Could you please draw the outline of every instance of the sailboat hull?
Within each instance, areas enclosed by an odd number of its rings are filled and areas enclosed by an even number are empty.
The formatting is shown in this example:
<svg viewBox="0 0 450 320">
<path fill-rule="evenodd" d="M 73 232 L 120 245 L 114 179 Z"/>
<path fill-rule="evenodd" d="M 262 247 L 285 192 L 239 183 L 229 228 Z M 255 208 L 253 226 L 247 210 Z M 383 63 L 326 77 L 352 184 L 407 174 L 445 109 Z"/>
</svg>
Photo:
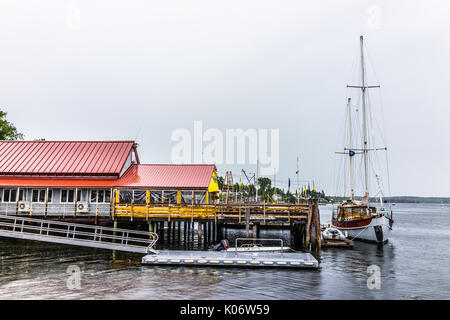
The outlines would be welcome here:
<svg viewBox="0 0 450 320">
<path fill-rule="evenodd" d="M 346 233 L 348 239 L 367 242 L 377 244 L 383 244 L 387 243 L 392 229 L 392 221 L 383 215 L 383 216 L 371 218 L 372 219 L 365 219 L 361 221 L 346 222 L 340 223 L 336 221 L 332 221 L 332 225 L 338 229 Z"/>
</svg>

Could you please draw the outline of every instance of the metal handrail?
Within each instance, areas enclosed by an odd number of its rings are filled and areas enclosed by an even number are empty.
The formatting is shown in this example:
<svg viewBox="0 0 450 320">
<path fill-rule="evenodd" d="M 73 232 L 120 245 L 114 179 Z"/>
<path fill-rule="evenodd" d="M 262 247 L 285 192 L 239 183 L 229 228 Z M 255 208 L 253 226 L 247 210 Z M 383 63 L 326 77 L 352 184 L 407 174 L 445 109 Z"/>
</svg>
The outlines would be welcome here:
<svg viewBox="0 0 450 320">
<path fill-rule="evenodd" d="M 236 238 L 235 241 L 235 256 L 237 256 L 237 248 L 238 250 L 237 244 L 238 240 L 258 241 L 280 241 L 281 245 L 281 251 L 280 253 L 282 257 L 283 255 L 283 240 L 281 239 L 272 239 L 254 238 Z"/>
<path fill-rule="evenodd" d="M 138 231 L 132 230 L 89 225 L 39 219 L 14 216 L 8 216 L 0 213 L 0 226 L 7 227 L 9 232 L 19 233 L 38 234 L 42 236 L 47 236 L 61 238 L 68 238 L 85 241 L 101 242 L 120 243 L 121 245 L 134 246 L 141 244 L 145 244 L 148 252 L 158 240 L 158 235 L 152 232 Z M 139 236 L 148 236 L 148 238 L 138 237 Z M 86 237 L 89 239 L 84 239 L 79 237 Z M 30 223 L 25 225 L 25 222 Z M 128 243 L 133 243 L 133 245 Z"/>
</svg>

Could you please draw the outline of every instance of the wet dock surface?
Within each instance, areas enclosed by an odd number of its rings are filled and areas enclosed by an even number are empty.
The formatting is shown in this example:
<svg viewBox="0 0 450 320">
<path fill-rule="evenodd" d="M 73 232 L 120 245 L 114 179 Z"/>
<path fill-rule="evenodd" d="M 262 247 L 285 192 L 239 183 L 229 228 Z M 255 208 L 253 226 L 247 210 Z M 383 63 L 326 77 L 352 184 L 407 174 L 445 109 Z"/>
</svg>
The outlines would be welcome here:
<svg viewBox="0 0 450 320">
<path fill-rule="evenodd" d="M 194 251 L 172 250 L 163 250 L 156 254 L 150 254 L 143 257 L 141 262 L 145 265 L 171 265 L 194 266 L 239 267 L 267 267 L 307 269 L 315 269 L 319 267 L 319 263 L 310 253 L 294 252 L 239 252 L 232 249 L 225 251 Z"/>
</svg>

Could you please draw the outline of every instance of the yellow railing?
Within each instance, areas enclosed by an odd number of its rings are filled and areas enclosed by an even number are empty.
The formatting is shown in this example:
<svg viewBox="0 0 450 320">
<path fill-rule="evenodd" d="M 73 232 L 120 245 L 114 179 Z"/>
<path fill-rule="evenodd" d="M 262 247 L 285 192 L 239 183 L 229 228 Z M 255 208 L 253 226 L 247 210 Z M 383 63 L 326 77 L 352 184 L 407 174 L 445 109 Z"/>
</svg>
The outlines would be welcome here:
<svg viewBox="0 0 450 320">
<path fill-rule="evenodd" d="M 181 218 L 204 219 L 216 219 L 217 209 L 214 205 L 178 205 L 160 204 L 162 205 L 154 204 L 116 204 L 114 212 L 115 216 L 121 217 L 142 218 L 166 218 L 169 220 L 172 218 Z"/>
<path fill-rule="evenodd" d="M 132 204 L 116 203 L 114 207 L 114 216 L 118 217 L 141 218 L 149 219 L 156 218 L 164 218 L 169 220 L 173 218 L 192 219 L 214 219 L 221 218 L 236 219 L 241 223 L 245 218 L 245 208 L 250 209 L 251 217 L 266 221 L 266 219 L 286 220 L 288 223 L 292 219 L 305 218 L 308 213 L 308 205 L 294 204 L 271 204 L 269 205 L 264 203 L 256 204 L 243 203 L 214 205 L 206 204 L 188 205 L 190 204 Z"/>
</svg>

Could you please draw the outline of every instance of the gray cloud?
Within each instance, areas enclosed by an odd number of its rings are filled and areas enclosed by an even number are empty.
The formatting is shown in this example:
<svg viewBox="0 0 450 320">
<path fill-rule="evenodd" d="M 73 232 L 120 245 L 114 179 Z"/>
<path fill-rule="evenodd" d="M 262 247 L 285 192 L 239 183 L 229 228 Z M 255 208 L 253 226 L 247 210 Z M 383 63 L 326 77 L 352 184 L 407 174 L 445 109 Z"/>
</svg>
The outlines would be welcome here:
<svg viewBox="0 0 450 320">
<path fill-rule="evenodd" d="M 138 139 L 142 162 L 170 162 L 171 132 L 178 128 L 193 129 L 193 120 L 202 120 L 207 128 L 280 128 L 280 170 L 276 179 L 295 180 L 296 158 L 300 154 L 302 179 L 315 180 L 317 188 L 335 193 L 333 171 L 339 134 L 344 124 L 349 72 L 357 56 L 360 33 L 364 34 L 377 79 L 370 73 L 372 82 L 380 82 L 390 163 L 392 195 L 450 196 L 450 150 L 449 102 L 450 6 L 447 1 L 282 1 L 146 1 L 119 2 L 107 1 L 73 1 L 26 2 L 3 1 L 0 5 L 0 106 L 8 111 L 10 120 L 30 139 L 43 137 L 47 139 Z M 370 28 L 368 9 L 376 5 L 380 10 L 379 28 Z M 231 167 L 237 175 L 241 168 Z M 224 172 L 228 167 L 222 166 L 219 171 Z"/>
</svg>

